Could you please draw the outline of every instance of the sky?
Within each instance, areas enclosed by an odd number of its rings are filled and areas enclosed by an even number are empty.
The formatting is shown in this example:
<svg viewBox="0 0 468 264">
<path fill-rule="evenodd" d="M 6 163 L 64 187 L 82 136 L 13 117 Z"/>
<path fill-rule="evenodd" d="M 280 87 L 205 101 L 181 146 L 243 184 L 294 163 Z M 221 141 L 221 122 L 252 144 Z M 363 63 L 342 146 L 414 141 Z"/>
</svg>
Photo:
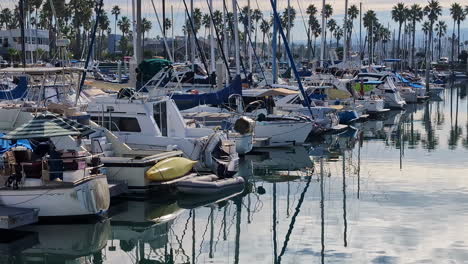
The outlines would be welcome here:
<svg viewBox="0 0 468 264">
<path fill-rule="evenodd" d="M 299 0 L 290 0 L 290 5 L 296 9 L 297 13 L 294 27 L 292 30 L 293 41 L 302 41 L 306 39 L 304 23 L 307 18 L 305 10 L 308 5 L 314 4 L 320 12 L 322 1 L 318 0 L 309 1 Z M 382 24 L 387 25 L 392 29 L 397 27 L 396 23 L 391 20 L 391 7 L 396 4 L 396 1 L 380 0 L 362 0 L 363 13 L 371 9 L 376 11 L 378 19 Z M 173 16 L 175 25 L 174 32 L 175 35 L 182 35 L 182 26 L 185 20 L 184 5 L 182 0 L 166 0 L 166 17 L 171 18 L 171 6 L 174 14 Z M 156 35 L 162 35 L 158 25 L 154 11 L 150 0 L 142 0 L 142 16 L 151 21 L 153 25 L 148 37 L 156 37 Z M 132 5 L 132 0 L 104 0 L 104 7 L 110 16 L 110 10 L 114 5 L 118 5 L 121 9 L 121 16 L 125 16 L 132 17 L 131 7 Z M 327 0 L 327 3 L 331 4 L 334 10 L 333 17 L 341 25 L 343 20 L 345 0 Z M 252 8 L 257 8 L 263 11 L 264 17 L 270 17 L 271 11 L 270 1 L 266 0 L 250 0 Z M 443 14 L 440 20 L 445 20 L 448 25 L 448 32 L 451 32 L 452 26 L 452 22 L 448 8 L 454 1 L 448 1 L 442 0 L 440 2 L 443 8 Z M 200 8 L 203 13 L 209 13 L 208 9 L 207 0 L 193 0 L 195 8 Z M 10 7 L 14 6 L 17 2 L 16 0 L 0 0 L 0 8 Z M 403 2 L 409 6 L 416 3 L 423 6 L 428 2 L 425 0 L 408 0 Z M 161 20 L 162 14 L 162 0 L 154 0 L 158 14 Z M 278 11 L 283 11 L 288 4 L 288 0 L 278 0 Z M 218 0 L 212 0 L 214 9 L 222 10 L 222 1 Z M 348 6 L 354 4 L 359 7 L 359 0 L 349 0 Z M 239 6 L 246 6 L 249 0 L 238 0 Z M 232 2 L 228 0 L 226 2 L 229 10 L 232 10 Z M 113 17 L 110 17 L 112 30 L 113 30 L 115 21 Z M 199 32 L 200 37 L 204 35 L 204 27 Z M 189 7 L 190 9 L 190 0 L 186 0 Z M 258 34 L 259 42 L 262 34 Z M 300 8 L 304 16 L 303 20 Z M 467 26 L 462 24 L 462 28 Z M 359 27 L 356 23 L 355 28 Z M 170 37 L 171 32 L 167 33 Z M 460 4 L 464 1 L 458 1 Z M 464 24 L 468 23 L 466 20 Z"/>
</svg>

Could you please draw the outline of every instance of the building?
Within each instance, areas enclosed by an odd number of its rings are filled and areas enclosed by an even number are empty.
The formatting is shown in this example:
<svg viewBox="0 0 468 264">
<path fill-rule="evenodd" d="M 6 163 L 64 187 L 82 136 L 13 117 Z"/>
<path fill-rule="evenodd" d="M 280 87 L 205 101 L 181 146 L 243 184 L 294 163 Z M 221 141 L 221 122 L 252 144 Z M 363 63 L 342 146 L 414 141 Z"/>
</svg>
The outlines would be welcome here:
<svg viewBox="0 0 468 264">
<path fill-rule="evenodd" d="M 51 51 L 50 50 L 49 30 L 33 29 L 25 29 L 25 48 L 26 52 L 34 52 L 40 50 L 47 52 Z M 13 49 L 21 51 L 21 29 L 13 29 L 9 30 L 0 30 L 0 56 L 8 56 L 8 50 Z"/>
<path fill-rule="evenodd" d="M 108 52 L 111 53 L 120 53 L 120 40 L 122 37 L 122 35 L 113 34 L 109 34 L 108 39 Z"/>
</svg>

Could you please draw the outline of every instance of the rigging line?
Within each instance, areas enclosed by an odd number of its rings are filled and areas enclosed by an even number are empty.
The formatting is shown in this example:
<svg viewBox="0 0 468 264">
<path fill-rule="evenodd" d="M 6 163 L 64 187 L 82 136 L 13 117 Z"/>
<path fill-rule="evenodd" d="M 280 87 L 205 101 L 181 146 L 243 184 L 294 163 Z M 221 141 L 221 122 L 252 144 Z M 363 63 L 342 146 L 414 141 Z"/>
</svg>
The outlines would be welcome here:
<svg viewBox="0 0 468 264">
<path fill-rule="evenodd" d="M 312 44 L 310 36 L 310 27 L 307 26 L 305 21 L 303 13 L 299 0 L 297 0 L 297 2 L 302 19 L 301 19 L 304 25 L 304 27 L 306 31 L 307 39 L 309 47 L 312 49 Z M 311 50 L 309 51 L 308 49 L 308 53 L 312 51 Z"/>
<path fill-rule="evenodd" d="M 249 33 L 247 34 L 249 43 L 252 51 L 253 51 L 257 63 L 260 68 L 262 75 L 265 81 L 266 85 L 268 85 L 268 82 L 266 77 L 264 73 L 264 70 L 262 66 L 255 50 L 255 48 L 253 48 L 253 45 L 250 34 L 250 27 L 249 29 Z M 240 13 L 241 10 L 239 5 L 236 1 L 237 5 L 237 7 Z"/>
<path fill-rule="evenodd" d="M 312 176 L 313 175 L 310 175 L 302 192 L 297 205 L 295 209 L 295 211 L 291 219 L 291 221 L 289 225 L 289 228 L 285 237 L 284 243 L 279 256 L 278 257 L 278 264 L 282 263 L 281 262 L 281 259 L 285 252 L 293 230 L 295 225 L 296 219 L 300 212 L 300 209 L 304 200 L 306 194 L 311 182 Z"/>
<path fill-rule="evenodd" d="M 187 14 L 187 18 L 188 18 L 192 33 L 194 35 L 193 37 L 195 41 L 195 43 L 200 54 L 201 59 L 206 71 L 206 72 L 210 72 L 208 69 L 208 68 L 204 54 L 201 49 L 197 36 L 193 22 L 192 18 L 189 13 L 187 5 L 185 0 L 183 0 L 184 5 L 186 14 Z M 191 62 L 194 63 L 196 62 Z"/>
<path fill-rule="evenodd" d="M 223 45 L 220 38 L 218 28 L 215 26 L 213 26 L 214 29 L 216 34 L 216 38 L 218 45 L 219 49 L 220 49 L 223 61 L 225 65 L 227 71 L 229 71 L 229 64 L 226 58 L 226 56 L 224 50 Z M 207 4 L 209 8 L 210 17 L 213 24 L 215 25 L 214 17 L 212 9 L 212 7 L 209 3 L 209 0 L 206 0 Z M 229 77 L 231 77 L 230 74 Z M 213 59 L 215 58 L 210 58 Z"/>
<path fill-rule="evenodd" d="M 230 19 L 229 18 L 228 22 L 232 36 L 236 35 L 235 34 L 234 29 L 234 24 L 232 20 Z M 245 76 L 247 76 L 247 72 L 243 62 L 242 56 L 239 56 L 240 63 Z M 224 5 L 224 9 L 227 15 L 229 12 L 227 8 L 227 5 Z"/>
<path fill-rule="evenodd" d="M 200 243 L 200 247 L 199 252 L 195 259 L 196 260 L 198 260 L 198 259 L 202 252 L 203 245 L 206 233 L 208 229 L 209 221 L 210 223 L 210 218 L 213 213 L 213 212 L 212 210 L 207 218 L 207 221 L 205 229 L 202 235 L 202 241 Z M 196 264 L 197 261 L 195 261 Z"/>
</svg>

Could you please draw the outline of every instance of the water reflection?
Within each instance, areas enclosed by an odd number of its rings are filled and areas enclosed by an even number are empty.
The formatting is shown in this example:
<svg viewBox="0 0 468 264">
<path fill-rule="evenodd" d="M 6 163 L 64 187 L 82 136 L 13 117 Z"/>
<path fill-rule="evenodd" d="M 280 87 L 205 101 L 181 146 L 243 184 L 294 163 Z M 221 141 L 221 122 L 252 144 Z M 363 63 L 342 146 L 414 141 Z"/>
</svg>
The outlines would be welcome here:
<svg viewBox="0 0 468 264">
<path fill-rule="evenodd" d="M 462 229 L 468 217 L 468 189 L 464 177 L 468 160 L 468 120 L 467 85 L 458 85 L 445 91 L 444 100 L 411 105 L 404 111 L 392 111 L 380 119 L 359 123 L 343 133 L 316 138 L 306 147 L 263 149 L 245 157 L 240 164 L 239 175 L 246 179 L 245 188 L 214 196 L 179 196 L 172 200 L 163 202 L 160 196 L 150 201 L 121 201 L 113 205 L 109 219 L 94 223 L 58 225 L 44 224 L 29 227 L 23 230 L 37 234 L 36 240 L 32 237 L 30 246 L 0 257 L 0 262 L 50 263 L 55 262 L 80 263 L 315 263 L 410 263 L 423 262 L 444 263 L 449 262 L 460 263 L 468 258 L 468 249 Z"/>
</svg>

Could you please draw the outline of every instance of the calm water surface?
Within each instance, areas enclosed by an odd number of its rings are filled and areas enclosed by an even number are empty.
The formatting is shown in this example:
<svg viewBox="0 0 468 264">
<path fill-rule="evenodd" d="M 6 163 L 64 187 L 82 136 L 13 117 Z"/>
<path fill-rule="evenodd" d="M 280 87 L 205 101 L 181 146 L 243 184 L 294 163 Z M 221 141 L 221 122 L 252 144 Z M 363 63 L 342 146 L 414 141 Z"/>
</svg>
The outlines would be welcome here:
<svg viewBox="0 0 468 264">
<path fill-rule="evenodd" d="M 43 224 L 24 228 L 37 234 L 15 244 L 2 245 L 0 263 L 318 263 L 468 263 L 468 143 L 467 86 L 463 85 L 446 90 L 442 100 L 409 106 L 405 112 L 391 112 L 385 119 L 356 124 L 355 128 L 339 135 L 313 139 L 311 146 L 266 151 L 249 156 L 242 161 L 239 174 L 247 179 L 248 185 L 242 194 L 220 202 L 224 197 L 195 198 L 183 197 L 165 202 L 160 199 L 145 202 L 125 201 L 113 205 L 111 218 L 97 223 L 69 224 Z"/>
</svg>

